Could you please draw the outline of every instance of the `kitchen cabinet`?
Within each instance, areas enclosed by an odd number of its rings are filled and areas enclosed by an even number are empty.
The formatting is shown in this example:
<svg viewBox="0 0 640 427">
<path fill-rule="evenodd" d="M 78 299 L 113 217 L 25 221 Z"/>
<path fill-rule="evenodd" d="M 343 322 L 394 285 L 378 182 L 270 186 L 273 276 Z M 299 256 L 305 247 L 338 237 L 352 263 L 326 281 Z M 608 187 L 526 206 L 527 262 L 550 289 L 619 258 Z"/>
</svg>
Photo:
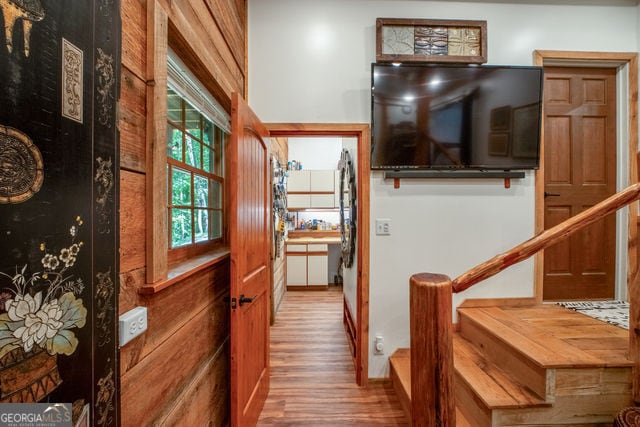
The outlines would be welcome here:
<svg viewBox="0 0 640 427">
<path fill-rule="evenodd" d="M 311 286 L 328 286 L 328 246 L 325 244 L 287 244 L 286 254 L 287 268 L 287 285 L 288 289 Z"/>
<path fill-rule="evenodd" d="M 288 172 L 289 174 L 287 185 L 287 205 L 290 210 L 301 209 L 315 209 L 313 208 L 330 209 L 340 206 L 336 203 L 336 170 L 295 170 Z"/>
</svg>

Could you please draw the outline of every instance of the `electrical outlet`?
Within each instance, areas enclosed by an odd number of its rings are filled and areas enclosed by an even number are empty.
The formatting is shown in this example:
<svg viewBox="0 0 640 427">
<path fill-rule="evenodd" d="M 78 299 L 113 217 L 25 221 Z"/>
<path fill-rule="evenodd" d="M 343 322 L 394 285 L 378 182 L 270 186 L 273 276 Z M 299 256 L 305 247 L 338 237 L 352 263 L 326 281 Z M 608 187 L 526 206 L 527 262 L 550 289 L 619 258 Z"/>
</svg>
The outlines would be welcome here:
<svg viewBox="0 0 640 427">
<path fill-rule="evenodd" d="M 119 345 L 122 347 L 134 338 L 138 336 L 147 330 L 147 307 L 137 307 L 123 314 L 119 318 Z"/>
<path fill-rule="evenodd" d="M 381 218 L 380 219 L 376 219 L 376 235 L 390 235 L 391 233 L 391 219 Z"/>
<path fill-rule="evenodd" d="M 375 337 L 374 350 L 374 354 L 379 355 L 385 354 L 384 353 L 384 341 L 382 336 L 380 335 L 376 335 Z"/>
</svg>

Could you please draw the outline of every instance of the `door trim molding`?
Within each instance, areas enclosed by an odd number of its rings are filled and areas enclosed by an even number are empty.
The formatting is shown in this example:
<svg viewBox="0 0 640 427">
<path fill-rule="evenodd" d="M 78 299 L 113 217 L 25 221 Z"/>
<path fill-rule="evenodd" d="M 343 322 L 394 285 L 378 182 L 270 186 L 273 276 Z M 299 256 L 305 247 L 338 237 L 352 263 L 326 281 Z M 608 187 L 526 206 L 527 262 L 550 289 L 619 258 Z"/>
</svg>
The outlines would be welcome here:
<svg viewBox="0 0 640 427">
<path fill-rule="evenodd" d="M 628 169 L 628 184 L 637 182 L 638 150 L 638 54 L 634 52 L 596 52 L 541 50 L 534 50 L 533 55 L 533 63 L 537 66 L 563 66 L 617 68 L 617 73 L 624 72 L 625 67 L 628 74 L 627 83 L 627 118 L 628 126 L 627 145 L 629 162 Z M 535 174 L 535 234 L 540 233 L 544 228 L 544 112 L 541 125 L 540 165 Z M 629 230 L 628 234 L 627 287 L 634 283 L 638 274 L 637 245 L 637 225 L 636 220 L 637 202 L 630 205 L 628 217 Z M 542 302 L 543 294 L 543 284 L 544 252 L 538 252 L 534 258 L 534 296 L 537 301 Z"/>
<path fill-rule="evenodd" d="M 355 366 L 356 376 L 356 381 L 359 386 L 366 386 L 368 382 L 369 301 L 369 266 L 370 238 L 369 234 L 370 222 L 370 124 L 358 123 L 264 123 L 272 137 L 326 136 L 331 137 L 357 137 L 357 178 L 358 182 L 357 201 L 357 222 L 359 231 L 356 238 L 357 258 L 357 294 Z"/>
</svg>

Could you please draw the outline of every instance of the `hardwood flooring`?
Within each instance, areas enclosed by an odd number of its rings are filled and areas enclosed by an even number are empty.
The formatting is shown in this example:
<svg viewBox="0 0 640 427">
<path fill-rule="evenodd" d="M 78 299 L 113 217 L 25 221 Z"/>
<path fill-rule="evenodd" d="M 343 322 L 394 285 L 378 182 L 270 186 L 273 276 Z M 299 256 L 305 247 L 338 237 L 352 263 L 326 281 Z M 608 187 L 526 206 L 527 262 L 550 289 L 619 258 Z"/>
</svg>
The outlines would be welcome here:
<svg viewBox="0 0 640 427">
<path fill-rule="evenodd" d="M 380 425 L 391 426 L 409 426 L 398 399 L 390 382 L 372 384 L 365 388 L 357 387 L 354 367 L 342 321 L 343 293 L 331 290 L 326 292 L 292 291 L 286 293 L 271 331 L 271 363 L 270 392 L 257 426 L 338 426 L 347 425 L 370 426 Z"/>
</svg>

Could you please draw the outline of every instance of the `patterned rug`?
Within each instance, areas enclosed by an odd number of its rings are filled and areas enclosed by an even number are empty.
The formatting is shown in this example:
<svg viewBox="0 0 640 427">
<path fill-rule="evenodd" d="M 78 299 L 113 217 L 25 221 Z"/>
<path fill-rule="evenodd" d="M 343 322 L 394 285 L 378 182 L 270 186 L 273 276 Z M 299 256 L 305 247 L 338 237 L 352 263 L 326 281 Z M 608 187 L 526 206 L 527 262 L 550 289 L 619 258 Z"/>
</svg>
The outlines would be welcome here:
<svg viewBox="0 0 640 427">
<path fill-rule="evenodd" d="M 562 306 L 576 311 L 586 315 L 606 322 L 629 330 L 629 303 L 622 301 L 593 301 L 591 302 L 559 302 L 558 304 Z"/>
</svg>

